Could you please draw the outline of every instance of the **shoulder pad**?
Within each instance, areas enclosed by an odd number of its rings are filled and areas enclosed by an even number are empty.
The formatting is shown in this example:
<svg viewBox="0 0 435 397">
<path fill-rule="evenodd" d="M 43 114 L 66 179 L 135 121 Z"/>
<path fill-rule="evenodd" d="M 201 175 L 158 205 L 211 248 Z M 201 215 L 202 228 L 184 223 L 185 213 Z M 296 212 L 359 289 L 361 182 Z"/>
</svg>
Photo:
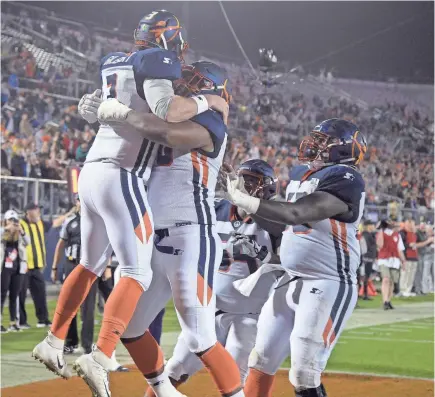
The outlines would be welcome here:
<svg viewBox="0 0 435 397">
<path fill-rule="evenodd" d="M 142 80 L 149 79 L 166 79 L 172 81 L 181 78 L 181 64 L 175 52 L 157 48 L 141 50 L 136 53 L 133 62 L 133 69 L 137 77 Z"/>
</svg>

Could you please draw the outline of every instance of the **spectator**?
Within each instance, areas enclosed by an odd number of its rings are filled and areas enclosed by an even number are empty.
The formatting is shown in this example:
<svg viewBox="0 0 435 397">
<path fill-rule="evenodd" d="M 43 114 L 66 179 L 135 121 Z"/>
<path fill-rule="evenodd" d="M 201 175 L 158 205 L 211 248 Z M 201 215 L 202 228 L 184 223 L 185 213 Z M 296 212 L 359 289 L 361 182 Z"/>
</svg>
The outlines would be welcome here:
<svg viewBox="0 0 435 397">
<path fill-rule="evenodd" d="M 23 229 L 30 238 L 30 243 L 26 248 L 28 270 L 25 276 L 19 297 L 20 315 L 20 328 L 30 328 L 27 322 L 27 314 L 25 306 L 25 302 L 27 295 L 27 289 L 29 288 L 34 302 L 37 319 L 37 328 L 46 327 L 51 325 L 48 316 L 45 282 L 42 273 L 42 269 L 46 266 L 45 235 L 53 226 L 55 228 L 60 227 L 63 222 L 72 212 L 66 214 L 55 219 L 52 223 L 41 220 L 40 206 L 30 202 L 25 209 L 26 213 L 20 222 Z"/>
<path fill-rule="evenodd" d="M 7 295 L 9 291 L 9 301 L 10 325 L 8 329 L 1 325 L 1 332 L 14 331 L 21 331 L 17 322 L 17 307 L 16 303 L 21 289 L 23 277 L 27 270 L 26 255 L 26 246 L 30 243 L 29 238 L 24 232 L 23 228 L 20 226 L 18 214 L 13 210 L 8 210 L 5 214 L 3 225 L 1 241 L 1 254 L 0 252 L 2 266 L 1 275 L 1 312 L 3 317 L 3 310 Z"/>
<path fill-rule="evenodd" d="M 32 136 L 33 134 L 33 129 L 31 124 L 29 120 L 29 116 L 27 112 L 24 112 L 21 116 L 21 120 L 19 124 L 19 133 L 22 139 L 23 138 L 28 138 Z"/>
<path fill-rule="evenodd" d="M 417 230 L 417 241 L 414 246 L 418 253 L 418 264 L 414 282 L 415 292 L 418 295 L 426 294 L 433 290 L 432 274 L 433 260 L 433 246 L 434 240 L 431 226 L 423 222 L 421 222 Z"/>
<path fill-rule="evenodd" d="M 373 270 L 373 264 L 376 259 L 377 255 L 376 234 L 376 230 L 374 222 L 370 220 L 366 220 L 364 223 L 364 229 L 360 241 L 362 257 L 362 263 L 364 267 L 364 278 L 363 287 L 364 293 L 363 300 L 372 300 L 368 296 L 368 283 Z"/>
<path fill-rule="evenodd" d="M 401 263 L 403 268 L 406 261 L 403 253 L 404 249 L 403 242 L 399 233 L 392 222 L 388 220 L 384 220 L 380 222 L 378 229 L 380 229 L 376 236 L 376 243 L 378 251 L 378 264 L 380 268 L 382 279 L 382 294 L 384 311 L 394 309 L 391 303 L 391 299 L 394 291 L 394 283 L 399 282 Z"/>
<path fill-rule="evenodd" d="M 417 295 L 411 290 L 414 284 L 415 274 L 417 269 L 418 259 L 418 252 L 416 248 L 416 244 L 418 241 L 417 237 L 415 221 L 412 219 L 407 219 L 404 224 L 404 228 L 400 232 L 401 237 L 403 242 L 404 242 L 406 262 L 404 268 L 401 273 L 400 280 L 400 295 L 404 297 L 408 297 Z"/>
</svg>

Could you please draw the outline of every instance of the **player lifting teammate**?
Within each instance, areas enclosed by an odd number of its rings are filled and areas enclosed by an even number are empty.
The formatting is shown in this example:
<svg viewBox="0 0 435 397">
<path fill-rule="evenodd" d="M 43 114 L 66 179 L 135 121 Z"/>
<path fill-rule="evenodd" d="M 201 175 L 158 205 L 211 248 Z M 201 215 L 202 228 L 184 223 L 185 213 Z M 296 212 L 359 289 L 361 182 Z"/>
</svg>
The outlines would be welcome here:
<svg viewBox="0 0 435 397">
<path fill-rule="evenodd" d="M 298 397 L 326 397 L 326 392 L 321 382 L 321 376 L 333 348 L 355 306 L 357 299 L 356 270 L 360 262 L 360 248 L 356 238 L 357 228 L 363 212 L 365 193 L 364 182 L 357 168 L 366 151 L 365 139 L 354 124 L 340 119 L 331 119 L 320 123 L 300 145 L 299 160 L 306 164 L 292 170 L 286 193 L 288 202 L 278 202 L 258 199 L 243 192 L 237 180 L 227 176 L 226 187 L 229 199 L 247 212 L 271 221 L 289 225 L 283 235 L 280 254 L 282 265 L 286 272 L 264 306 L 259 318 L 257 339 L 249 362 L 250 369 L 245 388 L 246 397 L 271 397 L 274 375 L 286 357 L 290 354 L 291 358 L 290 380 Z M 258 271 L 239 291 L 248 296 L 256 280 L 262 278 Z"/>
<path fill-rule="evenodd" d="M 216 217 L 213 206 L 216 182 L 224 154 L 227 135 L 225 124 L 220 114 L 210 110 L 195 117 L 190 121 L 172 125 L 164 132 L 158 132 L 149 126 L 148 115 L 136 111 L 115 100 L 102 102 L 98 110 L 98 117 L 102 123 L 120 123 L 133 127 L 148 138 L 160 144 L 149 185 L 148 196 L 153 211 L 156 237 L 152 260 L 153 279 L 149 288 L 142 296 L 130 323 L 121 340 L 132 356 L 138 367 L 144 374 L 150 360 L 146 347 L 150 338 L 147 328 L 155 316 L 166 304 L 172 295 L 178 316 L 189 350 L 197 355 L 209 371 L 222 395 L 243 396 L 238 368 L 231 356 L 217 340 L 214 324 L 215 300 L 213 281 L 222 257 L 222 250 L 219 237 L 215 229 Z M 190 96 L 207 93 L 219 96 L 229 100 L 226 72 L 218 66 L 209 62 L 197 62 L 192 65 L 183 67 L 183 79 L 174 83 L 177 93 Z M 163 379 L 167 379 L 167 372 L 156 371 L 152 377 L 147 376 L 148 382 L 157 396 Z M 162 356 L 155 360 L 163 362 Z"/>
<path fill-rule="evenodd" d="M 112 367 L 111 356 L 130 320 L 143 291 L 149 287 L 152 277 L 150 262 L 153 245 L 154 230 L 152 213 L 147 200 L 146 187 L 157 152 L 157 146 L 128 125 L 110 125 L 102 123 L 79 178 L 79 190 L 82 202 L 82 261 L 66 279 L 60 294 L 51 329 L 47 338 L 35 347 L 33 355 L 59 376 L 68 378 L 71 374 L 63 358 L 63 345 L 69 325 L 96 278 L 101 275 L 113 250 L 121 265 L 121 278 L 107 302 L 97 343 L 91 354 L 82 356 L 75 363 L 76 370 L 89 386 L 96 397 L 109 397 L 108 369 Z M 182 28 L 174 15 L 166 11 L 156 11 L 142 18 L 135 32 L 136 51 L 130 54 L 112 53 L 103 58 L 101 65 L 103 100 L 118 98 L 141 114 L 147 114 L 147 128 L 153 132 L 165 132 L 178 124 L 169 124 L 149 113 L 149 109 L 160 118 L 174 122 L 186 120 L 207 111 L 210 106 L 227 114 L 228 106 L 225 100 L 216 96 L 204 95 L 187 98 L 174 95 L 171 82 L 181 77 L 180 59 L 187 46 Z M 96 121 L 94 103 L 98 101 L 98 91 L 92 95 L 84 96 L 79 105 L 80 114 L 90 122 Z M 169 382 L 162 381 L 158 396 L 180 396 Z M 162 357 L 161 351 L 154 339 L 148 338 L 147 353 L 153 357 Z M 156 81 L 165 86 L 165 90 L 155 88 Z M 152 374 L 158 370 L 152 366 Z"/>
</svg>

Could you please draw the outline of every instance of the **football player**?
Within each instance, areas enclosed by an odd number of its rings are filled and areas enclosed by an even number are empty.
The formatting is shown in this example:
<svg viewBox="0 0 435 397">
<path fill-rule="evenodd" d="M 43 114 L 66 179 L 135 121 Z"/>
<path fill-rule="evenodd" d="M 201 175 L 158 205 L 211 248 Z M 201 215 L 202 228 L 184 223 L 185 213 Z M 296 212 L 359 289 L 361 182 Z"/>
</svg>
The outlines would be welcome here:
<svg viewBox="0 0 435 397">
<path fill-rule="evenodd" d="M 65 281 L 59 297 L 51 329 L 47 338 L 35 347 L 33 355 L 58 375 L 67 378 L 72 375 L 63 358 L 63 347 L 69 325 L 96 278 L 103 273 L 109 256 L 114 251 L 121 267 L 121 278 L 107 301 L 99 337 L 92 353 L 80 357 L 75 363 L 75 368 L 97 397 L 110 397 L 108 371 L 112 366 L 111 357 L 134 312 L 136 305 L 144 291 L 149 287 L 152 277 L 150 262 L 153 248 L 154 227 L 151 209 L 148 203 L 146 187 L 157 152 L 158 145 L 145 138 L 134 128 L 124 125 L 102 123 L 80 175 L 79 186 L 82 208 L 81 232 L 82 250 L 82 260 Z M 154 12 L 141 19 L 134 34 L 137 51 L 130 54 L 112 53 L 103 58 L 100 68 L 104 101 L 119 99 L 140 113 L 152 112 L 162 119 L 174 122 L 200 116 L 214 106 L 225 114 L 229 106 L 224 99 L 214 95 L 194 95 L 187 98 L 174 95 L 171 82 L 181 77 L 180 59 L 187 46 L 183 30 L 177 18 L 169 12 L 163 10 Z M 79 112 L 90 122 L 97 120 L 92 111 L 100 101 L 96 91 L 93 95 L 85 96 L 79 105 Z M 148 114 L 150 128 L 165 133 L 170 125 L 152 114 Z M 149 338 L 147 354 L 164 357 L 154 339 Z M 180 395 L 169 382 L 160 382 L 160 395 L 173 391 L 174 395 Z M 148 375 L 162 369 L 152 367 Z"/>
<path fill-rule="evenodd" d="M 216 304 L 215 323 L 217 339 L 233 357 L 239 367 L 241 379 L 243 385 L 248 372 L 248 358 L 253 348 L 257 331 L 257 320 L 262 307 L 268 297 L 272 286 L 276 280 L 273 274 L 264 277 L 253 293 L 249 298 L 244 296 L 234 288 L 233 282 L 244 278 L 255 272 L 264 263 L 279 263 L 279 259 L 275 253 L 279 239 L 258 226 L 241 208 L 236 207 L 226 200 L 216 201 L 217 231 L 225 248 L 223 258 L 215 279 Z M 271 166 L 264 161 L 256 159 L 241 164 L 238 170 L 238 175 L 243 177 L 245 189 L 251 196 L 258 197 L 268 200 L 274 199 L 277 192 L 277 179 Z M 182 331 L 179 337 L 172 356 L 167 364 L 166 369 L 172 382 L 178 386 L 183 383 L 203 366 L 202 362 L 189 350 Z M 151 390 L 147 390 L 147 397 L 155 396 Z"/>
<path fill-rule="evenodd" d="M 241 190 L 237 180 L 227 176 L 226 188 L 229 199 L 247 212 L 271 221 L 288 225 L 283 234 L 280 255 L 282 265 L 286 271 L 266 303 L 259 318 L 257 338 L 249 363 L 250 371 L 246 382 L 245 391 L 247 397 L 271 397 L 274 375 L 289 353 L 291 357 L 290 381 L 294 385 L 296 397 L 325 397 L 326 392 L 321 382 L 321 376 L 333 348 L 355 306 L 357 299 L 356 271 L 359 264 L 360 250 L 356 236 L 364 205 L 365 185 L 357 167 L 362 160 L 367 149 L 365 140 L 358 127 L 346 120 L 331 119 L 321 122 L 300 145 L 299 160 L 305 164 L 295 167 L 292 171 L 286 193 L 288 203 L 261 199 L 248 195 Z M 251 289 L 242 286 L 239 290 L 248 296 Z M 255 274 L 249 278 L 262 278 L 261 274 Z"/>
<path fill-rule="evenodd" d="M 153 213 L 156 238 L 152 259 L 153 278 L 149 289 L 142 295 L 133 317 L 122 337 L 123 342 L 140 370 L 145 374 L 150 358 L 146 348 L 151 337 L 147 329 L 153 319 L 172 297 L 188 349 L 196 354 L 209 371 L 222 395 L 243 396 L 238 367 L 232 357 L 217 340 L 214 324 L 215 304 L 214 279 L 222 257 L 222 247 L 216 228 L 216 215 L 214 209 L 215 186 L 224 155 L 227 137 L 227 130 L 221 114 L 210 110 L 195 117 L 191 121 L 175 124 L 169 124 L 165 134 L 149 125 L 149 115 L 134 110 L 115 100 L 102 103 L 98 110 L 98 117 L 101 122 L 120 123 L 133 127 L 149 139 L 160 144 L 148 188 L 148 197 Z M 200 61 L 184 67 L 181 80 L 174 83 L 176 92 L 188 96 L 209 93 L 229 100 L 228 81 L 225 70 L 210 62 Z M 154 378 L 146 377 L 156 396 L 163 377 L 168 377 L 166 372 L 155 372 Z"/>
</svg>

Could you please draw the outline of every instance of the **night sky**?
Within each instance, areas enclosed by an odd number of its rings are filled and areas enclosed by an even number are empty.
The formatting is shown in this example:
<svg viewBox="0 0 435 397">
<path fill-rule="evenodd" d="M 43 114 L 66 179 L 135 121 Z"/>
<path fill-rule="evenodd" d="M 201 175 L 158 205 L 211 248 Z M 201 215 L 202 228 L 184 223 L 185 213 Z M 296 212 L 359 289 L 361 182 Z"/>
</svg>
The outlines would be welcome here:
<svg viewBox="0 0 435 397">
<path fill-rule="evenodd" d="M 434 2 L 399 2 L 241 2 L 223 2 L 229 18 L 246 52 L 255 65 L 258 60 L 258 47 L 274 48 L 279 58 L 288 61 L 290 65 L 301 64 L 314 73 L 324 67 L 334 69 L 339 76 L 378 79 L 382 76 L 394 77 L 402 81 L 433 82 L 434 64 Z M 61 2 L 35 2 L 31 3 L 54 11 L 58 14 L 92 22 L 110 29 L 117 26 L 123 31 L 132 32 L 140 17 L 156 9 L 166 9 L 176 14 L 187 29 L 189 43 L 192 48 L 238 61 L 243 58 L 228 28 L 217 2 L 121 2 Z M 334 55 L 327 55 L 345 46 L 350 47 Z M 374 37 L 369 37 L 382 29 L 386 31 Z"/>
</svg>

